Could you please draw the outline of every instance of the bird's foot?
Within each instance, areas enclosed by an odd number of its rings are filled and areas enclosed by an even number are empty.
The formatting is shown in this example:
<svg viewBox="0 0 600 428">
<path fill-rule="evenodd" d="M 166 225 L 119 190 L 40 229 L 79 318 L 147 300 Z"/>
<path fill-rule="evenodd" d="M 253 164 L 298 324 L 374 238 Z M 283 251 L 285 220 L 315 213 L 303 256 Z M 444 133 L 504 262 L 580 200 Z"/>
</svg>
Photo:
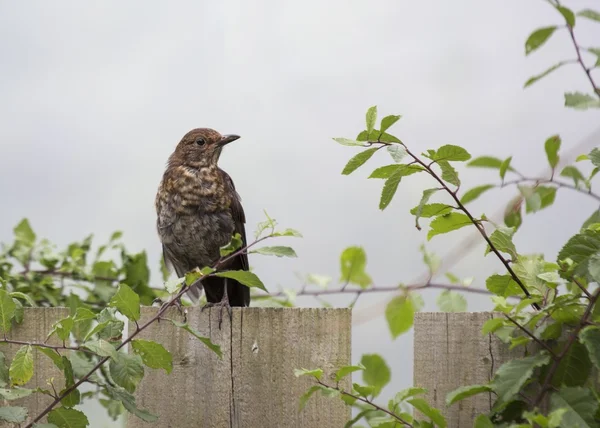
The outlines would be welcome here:
<svg viewBox="0 0 600 428">
<path fill-rule="evenodd" d="M 221 301 L 217 303 L 212 302 L 206 303 L 201 309 L 201 313 L 207 308 L 219 308 L 219 315 L 218 319 L 219 323 L 219 329 L 221 329 L 223 318 L 223 309 L 227 309 L 228 314 L 231 322 L 232 318 L 232 309 L 230 305 L 227 297 L 225 296 Z"/>
</svg>

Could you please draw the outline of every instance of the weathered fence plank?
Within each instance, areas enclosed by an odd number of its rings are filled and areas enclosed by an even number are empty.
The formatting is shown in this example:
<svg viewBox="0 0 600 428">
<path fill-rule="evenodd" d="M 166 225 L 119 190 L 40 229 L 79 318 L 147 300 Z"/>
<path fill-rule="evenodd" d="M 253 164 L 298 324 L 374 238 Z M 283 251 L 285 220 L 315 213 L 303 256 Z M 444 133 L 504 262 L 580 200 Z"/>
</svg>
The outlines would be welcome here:
<svg viewBox="0 0 600 428">
<path fill-rule="evenodd" d="M 54 323 L 59 320 L 69 315 L 69 310 L 65 308 L 26 308 L 22 324 L 15 324 L 14 328 L 7 334 L 7 339 L 29 342 L 44 342 Z M 63 375 L 50 359 L 34 348 L 33 352 L 34 364 L 34 373 L 32 379 L 22 387 L 34 389 L 38 387 L 45 389 L 50 389 L 48 382 L 52 377 L 54 386 L 59 392 L 64 386 Z M 26 423 L 31 422 L 32 418 L 38 415 L 53 400 L 49 396 L 41 394 L 34 394 L 25 398 L 9 401 L 0 399 L 1 407 L 8 406 L 22 406 L 28 408 L 28 417 Z M 6 355 L 7 362 L 12 361 L 15 354 L 23 345 L 9 344 L 2 344 L 0 350 Z M 55 336 L 46 343 L 53 345 L 59 345 L 60 341 Z M 0 422 L 0 427 L 21 426 L 25 424 L 10 424 Z"/>
<path fill-rule="evenodd" d="M 303 412 L 298 412 L 299 398 L 311 385 L 311 379 L 296 378 L 293 373 L 295 368 L 321 368 L 325 370 L 324 379 L 330 380 L 335 368 L 350 364 L 351 334 L 351 313 L 350 309 L 257 308 L 233 309 L 232 323 L 225 313 L 222 328 L 218 328 L 216 308 L 202 312 L 197 308 L 191 308 L 187 316 L 189 324 L 222 348 L 223 356 L 222 361 L 199 340 L 168 322 L 163 321 L 148 328 L 140 336 L 163 344 L 173 355 L 174 368 L 169 376 L 161 370 L 148 370 L 136 393 L 137 406 L 159 415 L 158 425 L 162 427 L 305 427 L 342 426 L 350 417 L 350 409 L 339 400 L 333 400 L 316 394 L 308 403 Z M 127 427 L 157 426 L 130 416 Z M 157 308 L 143 308 L 143 321 L 156 313 Z M 172 310 L 169 316 L 179 319 L 178 311 Z M 341 386 L 350 389 L 350 380 L 346 379 Z"/>
<path fill-rule="evenodd" d="M 427 313 L 423 312 L 415 314 L 414 331 L 414 386 L 425 388 L 429 391 L 425 398 L 433 406 L 441 410 L 448 420 L 448 428 L 471 427 L 477 415 L 489 412 L 493 401 L 489 394 L 480 394 L 455 404 L 447 409 L 445 402 L 447 394 L 461 386 L 488 383 L 497 368 L 506 361 L 524 356 L 525 349 L 521 347 L 512 351 L 494 335 L 482 335 L 481 330 L 484 323 L 491 318 L 502 316 L 498 313 L 485 312 L 473 313 L 445 313 L 441 312 Z"/>
</svg>

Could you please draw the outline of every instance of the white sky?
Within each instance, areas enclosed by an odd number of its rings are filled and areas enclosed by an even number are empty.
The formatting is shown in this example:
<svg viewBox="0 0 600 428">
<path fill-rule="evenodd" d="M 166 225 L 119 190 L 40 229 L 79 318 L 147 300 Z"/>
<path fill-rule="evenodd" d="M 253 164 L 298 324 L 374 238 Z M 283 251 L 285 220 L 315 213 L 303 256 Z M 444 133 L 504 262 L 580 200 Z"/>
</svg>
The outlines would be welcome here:
<svg viewBox="0 0 600 428">
<path fill-rule="evenodd" d="M 265 209 L 283 225 L 303 231 L 304 240 L 286 242 L 295 246 L 300 258 L 288 260 L 252 257 L 251 263 L 269 288 L 299 286 L 294 272 L 339 275 L 339 254 L 348 245 L 362 245 L 368 253 L 368 270 L 378 285 L 409 282 L 424 271 L 417 250 L 427 234 L 416 230 L 408 210 L 416 204 L 423 189 L 432 186 L 426 177 L 412 177 L 401 183 L 396 199 L 384 213 L 377 210 L 382 181 L 365 179 L 372 169 L 391 162 L 382 151 L 364 169 L 347 178 L 339 173 L 356 150 L 336 145 L 330 137 L 354 137 L 363 127 L 366 108 L 377 103 L 381 115 L 403 114 L 393 132 L 417 152 L 447 144 L 461 144 L 475 156 L 489 154 L 504 157 L 514 154 L 513 165 L 533 176 L 546 166 L 542 143 L 549 135 L 561 134 L 564 150 L 586 141 L 585 153 L 600 141 L 598 111 L 578 112 L 563 108 L 563 91 L 591 91 L 581 69 L 574 65 L 562 69 L 526 90 L 521 89 L 526 79 L 560 60 L 575 57 L 567 32 L 557 32 L 540 52 L 524 57 L 524 40 L 537 27 L 561 23 L 561 17 L 542 0 L 426 2 L 400 0 L 364 1 L 233 1 L 207 2 L 107 1 L 101 3 L 39 0 L 31 2 L 0 2 L 0 95 L 0 192 L 3 201 L 0 211 L 0 242 L 10 239 L 12 227 L 26 215 L 38 233 L 62 245 L 93 232 L 102 241 L 115 229 L 124 230 L 126 243 L 132 251 L 147 249 L 151 263 L 158 263 L 160 247 L 155 230 L 154 196 L 167 158 L 183 134 L 193 127 L 210 127 L 244 137 L 224 151 L 221 164 L 233 178 L 244 202 L 250 234 Z M 515 240 L 520 252 L 544 252 L 549 259 L 596 206 L 591 200 L 560 190 L 557 199 L 560 205 L 528 219 Z M 412 333 L 391 342 L 383 317 L 354 327 L 353 360 L 366 352 L 382 353 L 393 368 L 393 384 L 385 390 L 387 394 L 412 384 Z M 453 271 L 462 276 L 476 276 L 474 286 L 483 286 L 484 278 L 502 267 L 492 256 L 482 260 L 482 245 Z M 497 212 L 513 193 L 505 190 L 487 194 L 472 205 L 475 214 Z M 600 26 L 581 19 L 575 30 L 582 46 L 599 46 Z M 468 230 L 435 238 L 427 247 L 443 256 Z M 492 172 L 468 170 L 462 174 L 465 189 L 481 183 L 498 181 Z M 390 296 L 361 296 L 354 317 L 365 317 L 366 308 Z M 488 310 L 487 298 L 469 298 L 470 310 Z M 597 5 L 593 0 L 573 0 L 566 4 L 576 10 Z M 434 309 L 436 293 L 426 293 L 427 308 Z M 348 298 L 329 301 L 342 306 Z M 301 304 L 316 305 L 315 301 L 303 299 Z"/>
</svg>

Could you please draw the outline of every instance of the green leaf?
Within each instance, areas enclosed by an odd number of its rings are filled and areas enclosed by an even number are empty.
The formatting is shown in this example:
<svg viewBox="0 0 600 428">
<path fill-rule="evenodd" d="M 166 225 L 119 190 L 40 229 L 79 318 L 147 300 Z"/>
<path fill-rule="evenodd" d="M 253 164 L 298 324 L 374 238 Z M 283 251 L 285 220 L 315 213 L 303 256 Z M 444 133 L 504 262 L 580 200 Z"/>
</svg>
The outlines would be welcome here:
<svg viewBox="0 0 600 428">
<path fill-rule="evenodd" d="M 141 356 L 142 360 L 146 366 L 155 369 L 164 369 L 168 375 L 173 370 L 172 356 L 161 344 L 151 341 L 140 339 L 136 339 L 131 342 L 132 348 L 135 353 Z"/>
<path fill-rule="evenodd" d="M 106 389 L 112 398 L 121 402 L 127 411 L 141 419 L 146 422 L 154 422 L 158 420 L 158 417 L 152 414 L 145 410 L 141 410 L 136 406 L 135 397 L 123 389 L 121 388 L 114 388 L 110 387 Z"/>
<path fill-rule="evenodd" d="M 474 424 L 474 428 L 494 428 L 494 424 L 493 424 L 488 416 L 484 414 L 480 414 L 475 420 Z"/>
<path fill-rule="evenodd" d="M 60 407 L 62 408 L 56 408 L 48 414 L 48 422 L 49 422 L 55 425 L 59 428 L 84 428 L 88 426 L 89 422 L 85 414 L 79 410 Z"/>
<path fill-rule="evenodd" d="M 539 80 L 545 77 L 551 73 L 564 65 L 570 63 L 567 61 L 562 61 L 552 66 L 541 73 L 537 75 L 531 77 L 525 82 L 524 87 L 525 88 L 529 87 L 530 86 Z"/>
<path fill-rule="evenodd" d="M 8 389 L 0 388 L 0 398 L 7 400 L 11 400 L 20 399 L 30 395 L 35 391 L 32 389 L 20 388 L 16 388 Z"/>
<path fill-rule="evenodd" d="M 33 357 L 32 348 L 29 344 L 20 348 L 15 355 L 10 366 L 9 373 L 12 385 L 16 386 L 25 384 L 30 380 L 33 375 L 34 368 L 33 365 Z"/>
<path fill-rule="evenodd" d="M 363 142 L 345 138 L 334 138 L 332 139 L 342 145 L 349 146 L 360 146 L 364 147 L 367 145 Z"/>
<path fill-rule="evenodd" d="M 373 395 L 377 396 L 385 385 L 389 384 L 391 377 L 391 373 L 389 368 L 384 359 L 379 354 L 364 354 L 361 359 L 361 363 L 365 368 L 362 374 L 363 381 L 369 385 L 374 387 Z"/>
<path fill-rule="evenodd" d="M 457 292 L 449 290 L 443 290 L 439 295 L 437 299 L 437 304 L 441 312 L 462 312 L 466 311 L 467 307 L 467 302 L 465 297 L 461 294 Z"/>
<path fill-rule="evenodd" d="M 598 12 L 594 10 L 589 9 L 585 9 L 577 13 L 577 16 L 579 16 L 592 20 L 599 22 L 600 22 L 600 12 Z"/>
<path fill-rule="evenodd" d="M 595 167 L 600 167 L 600 149 L 596 148 L 594 148 L 588 155 L 590 160 Z"/>
<path fill-rule="evenodd" d="M 371 133 L 374 129 L 375 124 L 377 119 L 377 106 L 372 106 L 367 110 L 366 117 L 366 129 L 368 133 Z"/>
<path fill-rule="evenodd" d="M 223 356 L 220 346 L 213 343 L 208 337 L 204 337 L 199 331 L 192 327 L 188 324 L 181 323 L 171 319 L 169 320 L 176 326 L 185 330 L 194 336 L 207 346 L 211 350 L 216 353 L 221 360 Z"/>
<path fill-rule="evenodd" d="M 596 368 L 600 368 L 600 329 L 596 326 L 588 326 L 581 330 L 579 337 L 580 341 L 584 344 L 587 349 L 590 359 L 596 367 Z"/>
<path fill-rule="evenodd" d="M 528 55 L 543 45 L 547 41 L 557 28 L 556 26 L 549 26 L 551 27 L 546 27 L 535 30 L 528 38 L 525 43 L 525 54 Z"/>
<path fill-rule="evenodd" d="M 12 319 L 15 317 L 16 306 L 13 300 L 8 293 L 4 290 L 0 289 L 0 331 L 6 333 L 10 331 L 12 323 Z"/>
<path fill-rule="evenodd" d="M 24 422 L 27 417 L 28 413 L 28 409 L 24 407 L 16 407 L 4 406 L 0 408 L 0 421 L 4 421 L 10 423 L 16 423 L 16 424 Z"/>
<path fill-rule="evenodd" d="M 24 218 L 13 230 L 16 239 L 19 243 L 23 244 L 28 247 L 32 247 L 36 240 L 36 236 L 31 227 L 27 218 Z"/>
<path fill-rule="evenodd" d="M 540 294 L 544 294 L 547 290 L 548 285 L 545 281 L 538 278 L 538 274 L 546 272 L 546 263 L 540 255 L 535 255 L 527 256 L 519 255 L 517 262 L 513 264 L 513 270 L 519 278 L 529 289 L 533 288 L 537 290 Z"/>
<path fill-rule="evenodd" d="M 398 163 L 402 161 L 407 154 L 406 150 L 403 146 L 399 145 L 387 145 L 387 150 L 390 155 L 394 161 Z"/>
<path fill-rule="evenodd" d="M 460 213 L 456 213 L 452 212 L 452 213 L 437 217 L 432 221 L 430 225 L 430 229 L 426 238 L 430 241 L 433 236 L 440 234 L 444 234 L 461 228 L 472 224 L 469 218 L 465 215 Z"/>
<path fill-rule="evenodd" d="M 98 339 L 84 343 L 83 346 L 98 355 L 102 357 L 106 357 L 117 358 L 117 352 L 114 346 L 108 342 L 102 339 Z"/>
<path fill-rule="evenodd" d="M 29 296 L 28 295 L 21 292 L 10 292 L 9 294 L 12 298 L 16 298 L 24 300 L 32 307 L 37 307 L 37 305 L 33 299 Z"/>
<path fill-rule="evenodd" d="M 323 370 L 321 369 L 295 369 L 293 374 L 297 377 L 304 376 L 309 376 L 313 377 L 317 380 L 320 380 L 323 374 Z"/>
<path fill-rule="evenodd" d="M 346 248 L 342 253 L 340 260 L 341 277 L 340 282 L 356 284 L 364 289 L 372 283 L 372 279 L 366 272 L 366 254 L 363 248 L 355 246 Z"/>
<path fill-rule="evenodd" d="M 499 230 L 495 230 L 490 236 L 490 240 L 496 249 L 501 252 L 509 254 L 513 260 L 516 260 L 518 256 L 515 245 L 512 241 L 512 237 L 506 234 Z"/>
<path fill-rule="evenodd" d="M 441 264 L 441 260 L 440 257 L 433 253 L 426 250 L 425 246 L 422 243 L 420 249 L 423 254 L 423 259 L 424 263 L 428 266 L 430 275 L 433 276 L 438 270 Z M 418 294 L 413 294 L 410 296 L 415 296 Z M 415 308 L 416 312 L 420 309 Z"/>
<path fill-rule="evenodd" d="M 394 173 L 402 174 L 403 177 L 411 175 L 419 172 L 424 171 L 424 168 L 418 165 L 405 165 L 391 164 L 375 169 L 368 178 L 388 179 Z"/>
<path fill-rule="evenodd" d="M 436 188 L 428 189 L 423 191 L 422 197 L 418 206 L 414 208 L 415 212 L 414 214 L 416 219 L 416 225 L 415 225 L 418 230 L 422 230 L 419 224 L 419 217 L 423 216 L 424 208 L 431 196 L 440 189 Z M 412 209 L 411 212 L 412 214 Z"/>
<path fill-rule="evenodd" d="M 132 321 L 136 321 L 140 319 L 140 299 L 137 293 L 134 292 L 128 285 L 121 283 L 119 285 L 117 293 L 113 296 L 109 303 L 109 307 L 114 307 L 125 316 Z"/>
<path fill-rule="evenodd" d="M 589 378 L 591 371 L 592 365 L 588 355 L 586 347 L 578 341 L 575 341 L 561 360 L 555 373 L 552 379 L 552 384 L 557 387 L 564 386 L 572 387 L 577 386 L 583 386 Z"/>
<path fill-rule="evenodd" d="M 522 388 L 532 375 L 535 368 L 544 366 L 550 362 L 550 358 L 548 354 L 543 351 L 538 354 L 520 359 L 511 360 L 503 364 L 496 372 L 494 378 L 490 384 L 493 391 L 497 394 L 499 402 L 503 404 L 509 403 Z"/>
<path fill-rule="evenodd" d="M 429 418 L 434 423 L 441 428 L 446 428 L 447 424 L 446 420 L 439 410 L 431 407 L 429 405 L 424 399 L 420 398 L 414 398 L 408 401 L 409 405 L 410 404 L 417 410 Z"/>
<path fill-rule="evenodd" d="M 393 400 L 396 404 L 400 403 L 404 401 L 408 398 L 418 395 L 424 394 L 428 391 L 426 389 L 418 387 L 409 387 L 396 393 L 396 394 Z"/>
<path fill-rule="evenodd" d="M 471 155 L 463 148 L 459 146 L 453 145 L 444 145 L 438 149 L 432 159 L 436 161 L 466 161 L 470 159 Z"/>
<path fill-rule="evenodd" d="M 118 353 L 116 357 L 110 359 L 109 369 L 112 377 L 116 384 L 122 387 L 128 392 L 133 393 L 144 375 L 144 370 L 141 357 L 137 355 Z"/>
<path fill-rule="evenodd" d="M 336 382 L 338 382 L 348 375 L 349 374 L 353 372 L 367 369 L 361 364 L 357 365 L 354 365 L 344 366 L 337 370 L 335 378 Z"/>
<path fill-rule="evenodd" d="M 582 232 L 570 238 L 560 251 L 557 257 L 557 263 L 563 261 L 569 258 L 575 263 L 575 275 L 588 275 L 588 264 L 591 256 L 600 251 L 600 232 L 587 229 Z"/>
<path fill-rule="evenodd" d="M 567 409 L 562 418 L 562 426 L 567 427 L 597 427 L 595 416 L 598 409 L 598 401 L 588 388 L 574 387 L 563 387 L 557 392 L 552 394 L 550 398 L 550 406 L 551 410 L 556 411 L 563 409 Z"/>
<path fill-rule="evenodd" d="M 213 274 L 216 276 L 233 279 L 246 286 L 250 288 L 258 288 L 266 292 L 268 292 L 264 285 L 257 275 L 249 271 L 234 270 L 230 271 L 217 272 Z"/>
<path fill-rule="evenodd" d="M 63 341 L 68 340 L 74 325 L 74 321 L 72 317 L 69 316 L 60 320 L 53 324 L 52 329 L 46 338 L 50 338 L 54 333 Z"/>
<path fill-rule="evenodd" d="M 513 279 L 510 275 L 501 275 L 495 274 L 487 278 L 486 283 L 486 288 L 491 292 L 500 296 L 504 297 L 515 296 L 519 296 L 523 294 L 523 292 L 517 283 Z"/>
<path fill-rule="evenodd" d="M 452 167 L 450 163 L 446 161 L 438 161 L 438 165 L 439 165 L 442 171 L 441 177 L 443 180 L 456 186 L 460 186 L 460 181 L 458 173 L 454 167 Z"/>
<path fill-rule="evenodd" d="M 565 107 L 571 107 L 578 110 L 586 110 L 590 108 L 600 108 L 600 101 L 598 98 L 588 94 L 584 94 L 579 92 L 572 93 L 564 93 L 565 103 Z"/>
<path fill-rule="evenodd" d="M 418 206 L 411 209 L 410 214 L 417 215 L 420 207 L 421 211 L 419 217 L 428 218 L 443 215 L 450 213 L 453 209 L 453 207 L 449 205 L 441 203 L 435 203 L 431 204 L 427 204 L 422 206 Z"/>
<path fill-rule="evenodd" d="M 314 392 L 318 391 L 321 389 L 321 385 L 313 385 L 300 397 L 299 404 L 299 411 L 303 410 L 306 404 Z"/>
<path fill-rule="evenodd" d="M 573 27 L 575 26 L 576 19 L 575 18 L 575 14 L 569 9 L 563 6 L 556 6 L 557 10 L 563 15 L 568 26 Z"/>
<path fill-rule="evenodd" d="M 405 176 L 404 170 L 401 165 L 397 170 L 393 172 L 390 176 L 385 182 L 380 199 L 379 207 L 382 211 L 387 207 L 393 198 L 396 192 L 401 179 Z"/>
<path fill-rule="evenodd" d="M 363 386 L 356 383 L 353 383 L 353 389 L 357 392 L 359 396 L 367 398 L 368 397 L 373 395 L 374 393 L 375 387 L 373 386 Z"/>
<path fill-rule="evenodd" d="M 484 156 L 476 158 L 467 164 L 468 167 L 480 167 L 485 168 L 500 169 L 503 163 L 501 159 L 489 156 Z M 507 171 L 514 171 L 514 169 L 509 166 Z"/>
<path fill-rule="evenodd" d="M 0 350 L 0 387 L 2 387 L 6 386 L 10 384 L 9 375 L 9 370 L 7 366 L 6 365 L 6 358 L 4 354 Z"/>
<path fill-rule="evenodd" d="M 573 179 L 575 186 L 577 186 L 580 181 L 585 182 L 585 178 L 582 174 L 576 167 L 572 166 L 567 166 L 561 171 L 560 175 L 564 177 L 569 177 Z"/>
<path fill-rule="evenodd" d="M 400 115 L 388 115 L 381 120 L 380 128 L 380 132 L 384 132 L 397 122 L 401 117 Z"/>
<path fill-rule="evenodd" d="M 44 354 L 51 359 L 56 366 L 57 367 L 61 370 L 64 370 L 64 366 L 63 361 L 60 355 L 54 350 L 49 348 L 41 347 L 37 346 L 36 349 Z"/>
<path fill-rule="evenodd" d="M 509 170 L 510 165 L 512 158 L 512 156 L 503 161 L 499 169 L 499 173 L 502 180 L 504 180 L 507 170 Z"/>
<path fill-rule="evenodd" d="M 240 234 L 239 233 L 235 233 L 232 237 L 230 241 L 227 245 L 220 248 L 220 257 L 224 257 L 240 249 L 243 245 L 243 241 Z"/>
<path fill-rule="evenodd" d="M 250 252 L 264 255 L 273 255 L 279 257 L 298 257 L 294 250 L 290 247 L 284 246 L 268 246 L 266 247 L 262 247 L 252 251 Z"/>
<path fill-rule="evenodd" d="M 400 335 L 408 331 L 413 325 L 415 308 L 414 310 L 413 302 L 406 296 L 397 296 L 390 301 L 387 305 L 385 313 L 386 318 L 391 334 L 394 339 Z"/>
<path fill-rule="evenodd" d="M 559 135 L 555 135 L 548 138 L 545 143 L 545 150 L 549 164 L 550 164 L 551 168 L 555 168 L 559 161 L 558 151 L 559 151 L 561 144 L 561 139 Z"/>
<path fill-rule="evenodd" d="M 463 195 L 461 199 L 461 203 L 465 204 L 472 201 L 476 199 L 482 194 L 486 191 L 496 186 L 489 184 L 486 185 L 483 185 L 475 187 L 469 190 Z"/>
<path fill-rule="evenodd" d="M 358 168 L 368 161 L 379 148 L 370 148 L 359 153 L 350 159 L 342 171 L 342 175 L 348 175 L 355 171 Z"/>
<path fill-rule="evenodd" d="M 276 231 L 271 234 L 271 236 L 276 237 L 302 237 L 302 235 L 299 231 L 289 228 L 286 229 L 282 231 Z"/>
<path fill-rule="evenodd" d="M 496 331 L 500 328 L 504 326 L 504 319 L 500 318 L 494 318 L 487 320 L 484 324 L 482 328 L 482 334 L 484 335 L 492 333 Z"/>
<path fill-rule="evenodd" d="M 460 401 L 478 394 L 491 391 L 493 389 L 488 385 L 471 385 L 467 386 L 462 386 L 449 393 L 446 396 L 446 406 L 450 406 L 458 401 Z"/>
<path fill-rule="evenodd" d="M 166 291 L 170 294 L 175 294 L 179 292 L 185 282 L 185 277 L 180 277 L 182 278 L 175 278 L 165 281 L 165 287 Z"/>
</svg>

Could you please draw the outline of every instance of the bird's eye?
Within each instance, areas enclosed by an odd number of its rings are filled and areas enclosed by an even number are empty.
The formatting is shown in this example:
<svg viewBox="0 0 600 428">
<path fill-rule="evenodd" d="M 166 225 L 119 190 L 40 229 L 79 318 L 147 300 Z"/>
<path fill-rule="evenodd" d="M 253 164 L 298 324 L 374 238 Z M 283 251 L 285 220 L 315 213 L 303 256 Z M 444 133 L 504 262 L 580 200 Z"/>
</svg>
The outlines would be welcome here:
<svg viewBox="0 0 600 428">
<path fill-rule="evenodd" d="M 201 146 L 205 145 L 206 141 L 203 137 L 198 137 L 195 142 L 196 142 L 197 145 Z"/>
</svg>

